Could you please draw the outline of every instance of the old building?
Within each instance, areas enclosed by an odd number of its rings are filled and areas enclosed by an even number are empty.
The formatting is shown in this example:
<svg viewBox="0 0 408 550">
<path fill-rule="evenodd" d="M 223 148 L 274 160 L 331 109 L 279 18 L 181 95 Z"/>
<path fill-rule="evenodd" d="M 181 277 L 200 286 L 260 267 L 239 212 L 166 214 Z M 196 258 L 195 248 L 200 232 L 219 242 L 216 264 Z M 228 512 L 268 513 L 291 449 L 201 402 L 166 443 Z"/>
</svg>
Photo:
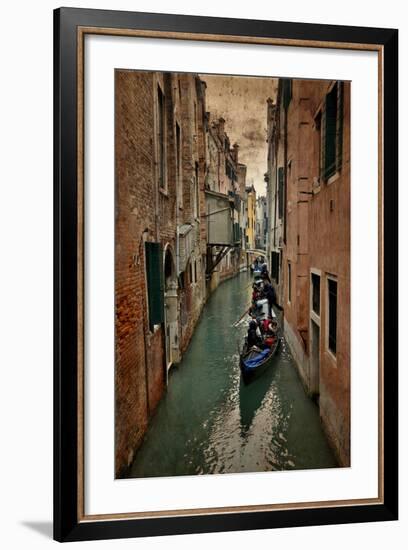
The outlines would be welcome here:
<svg viewBox="0 0 408 550">
<path fill-rule="evenodd" d="M 278 303 L 282 305 L 284 292 L 282 270 L 283 266 L 282 259 L 286 224 L 285 179 L 285 170 L 287 154 L 286 123 L 287 119 L 288 93 L 287 80 L 279 79 L 276 104 L 269 98 L 267 102 L 267 142 L 268 146 L 267 161 L 267 171 L 265 178 L 267 193 L 267 208 L 269 220 L 269 227 L 266 246 L 271 279 L 275 289 Z"/>
<path fill-rule="evenodd" d="M 255 249 L 255 243 L 256 221 L 256 191 L 253 185 L 247 186 L 245 190 L 246 201 L 246 248 L 250 250 Z M 252 254 L 248 254 L 248 258 L 249 264 L 252 260 Z"/>
<path fill-rule="evenodd" d="M 207 241 L 207 275 L 210 290 L 216 288 L 220 282 L 236 274 L 240 270 L 242 263 L 242 213 L 245 191 L 246 166 L 238 162 L 239 145 L 235 143 L 231 148 L 230 140 L 225 129 L 225 121 L 222 117 L 212 122 L 207 112 L 207 170 L 205 192 L 206 197 Z"/>
<path fill-rule="evenodd" d="M 239 199 L 239 225 L 240 247 L 240 262 L 239 267 L 240 271 L 246 270 L 247 266 L 246 249 L 246 182 L 247 166 L 241 163 L 238 163 L 237 168 L 237 176 L 238 180 L 237 183 Z"/>
<path fill-rule="evenodd" d="M 278 269 L 274 270 L 274 261 L 272 256 L 272 277 L 279 280 L 284 316 L 285 335 L 306 388 L 317 400 L 324 429 L 341 465 L 350 465 L 350 83 L 333 81 L 280 80 L 277 104 L 268 106 L 268 136 L 270 156 L 268 162 L 267 182 L 269 187 L 270 207 L 275 214 L 271 216 L 271 225 L 268 237 L 268 251 L 279 254 Z"/>
<path fill-rule="evenodd" d="M 117 70 L 115 74 L 116 129 L 115 138 L 116 183 L 115 212 L 116 219 L 115 270 L 116 418 L 115 466 L 117 476 L 128 466 L 147 429 L 148 422 L 166 387 L 170 365 L 179 361 L 188 344 L 206 298 L 206 282 L 205 278 L 207 229 L 205 222 L 206 203 L 204 194 L 206 149 L 205 85 L 197 75 Z"/>
<path fill-rule="evenodd" d="M 268 225 L 268 220 L 267 201 L 265 196 L 258 196 L 256 200 L 256 219 L 255 242 L 255 248 L 259 250 L 266 250 L 266 246 Z"/>
</svg>

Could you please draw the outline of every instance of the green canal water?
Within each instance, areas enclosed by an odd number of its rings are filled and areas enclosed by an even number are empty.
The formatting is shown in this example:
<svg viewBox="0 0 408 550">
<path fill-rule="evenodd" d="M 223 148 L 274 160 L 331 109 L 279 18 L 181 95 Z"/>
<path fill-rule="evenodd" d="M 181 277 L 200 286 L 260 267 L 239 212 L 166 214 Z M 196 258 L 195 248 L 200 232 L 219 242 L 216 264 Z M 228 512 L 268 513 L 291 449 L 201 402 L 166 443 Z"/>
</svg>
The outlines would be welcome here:
<svg viewBox="0 0 408 550">
<path fill-rule="evenodd" d="M 336 463 L 321 428 L 318 407 L 305 394 L 287 345 L 284 339 L 273 364 L 264 374 L 247 386 L 242 384 L 239 366 L 239 351 L 246 329 L 246 322 L 234 329 L 234 324 L 249 303 L 251 276 L 245 272 L 220 285 L 207 302 L 192 339 L 180 365 L 171 369 L 168 388 L 153 418 L 143 443 L 137 453 L 128 477 L 140 477 L 247 472 L 335 467 Z"/>
</svg>

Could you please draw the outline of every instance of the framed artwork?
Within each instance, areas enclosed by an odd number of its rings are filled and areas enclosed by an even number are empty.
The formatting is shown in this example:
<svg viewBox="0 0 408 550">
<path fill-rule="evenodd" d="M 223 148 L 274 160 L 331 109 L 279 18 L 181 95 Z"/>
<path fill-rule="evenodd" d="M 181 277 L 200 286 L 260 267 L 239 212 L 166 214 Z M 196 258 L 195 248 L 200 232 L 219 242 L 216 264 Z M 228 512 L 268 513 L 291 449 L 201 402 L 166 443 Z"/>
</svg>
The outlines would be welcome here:
<svg viewBox="0 0 408 550">
<path fill-rule="evenodd" d="M 55 321 L 54 344 L 54 537 L 66 541 L 392 520 L 398 515 L 397 344 L 397 30 L 65 8 L 54 12 L 54 103 Z"/>
</svg>

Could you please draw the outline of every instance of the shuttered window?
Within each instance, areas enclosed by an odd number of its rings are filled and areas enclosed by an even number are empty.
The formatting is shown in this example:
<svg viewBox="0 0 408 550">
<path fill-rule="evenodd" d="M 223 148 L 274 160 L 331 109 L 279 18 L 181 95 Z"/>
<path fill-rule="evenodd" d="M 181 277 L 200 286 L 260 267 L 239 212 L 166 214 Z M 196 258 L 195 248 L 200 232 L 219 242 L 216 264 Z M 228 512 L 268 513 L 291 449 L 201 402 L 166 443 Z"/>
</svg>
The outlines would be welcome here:
<svg viewBox="0 0 408 550">
<path fill-rule="evenodd" d="M 318 315 L 320 315 L 320 276 L 314 273 L 311 274 L 312 286 L 312 308 L 314 312 Z"/>
<path fill-rule="evenodd" d="M 292 96 L 292 80 L 290 79 L 283 79 L 283 90 L 282 88 L 283 96 L 283 104 L 285 109 L 287 109 L 291 100 Z"/>
<path fill-rule="evenodd" d="M 337 171 L 341 170 L 342 160 L 342 145 L 343 123 L 343 83 L 338 81 L 326 97 L 325 108 L 322 119 L 323 160 L 323 179 L 326 180 L 332 176 Z"/>
<path fill-rule="evenodd" d="M 284 206 L 284 168 L 279 166 L 278 171 L 278 216 L 280 220 L 283 216 Z"/>
<path fill-rule="evenodd" d="M 291 264 L 292 263 L 288 262 L 288 302 L 291 302 L 292 294 L 292 279 Z"/>
<path fill-rule="evenodd" d="M 343 114 L 344 82 L 337 82 L 337 111 L 336 134 L 336 170 L 340 172 L 342 165 L 343 133 Z"/>
<path fill-rule="evenodd" d="M 328 344 L 329 350 L 336 356 L 337 342 L 337 281 L 328 278 Z"/>
<path fill-rule="evenodd" d="M 324 155 L 324 178 L 326 179 L 333 175 L 336 169 L 336 142 L 337 98 L 337 88 L 336 85 L 326 97 L 325 120 L 325 132 Z"/>
<path fill-rule="evenodd" d="M 277 284 L 279 284 L 279 253 L 277 252 L 272 252 L 271 255 L 271 274 L 272 278 L 276 281 Z"/>
<path fill-rule="evenodd" d="M 164 320 L 164 284 L 162 258 L 163 256 L 161 243 L 147 242 L 145 243 L 146 263 L 146 272 L 148 296 L 149 324 L 150 329 L 152 330 L 154 325 L 161 324 Z"/>
<path fill-rule="evenodd" d="M 157 149 L 158 153 L 158 160 L 157 164 L 158 170 L 158 178 L 159 184 L 161 188 L 166 188 L 166 175 L 165 152 L 165 97 L 159 85 L 158 87 L 157 92 L 157 113 L 158 117 L 157 124 L 157 131 L 158 145 Z"/>
</svg>

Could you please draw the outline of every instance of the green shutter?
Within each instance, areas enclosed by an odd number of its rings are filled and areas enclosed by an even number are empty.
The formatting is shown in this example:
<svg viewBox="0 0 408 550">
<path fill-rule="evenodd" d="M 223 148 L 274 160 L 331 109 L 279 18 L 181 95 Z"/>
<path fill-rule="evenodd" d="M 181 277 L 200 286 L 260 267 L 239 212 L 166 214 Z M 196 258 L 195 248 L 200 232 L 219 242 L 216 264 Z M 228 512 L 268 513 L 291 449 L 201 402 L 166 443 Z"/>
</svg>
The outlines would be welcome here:
<svg viewBox="0 0 408 550">
<path fill-rule="evenodd" d="M 284 200 L 284 168 L 279 166 L 278 171 L 278 218 L 282 218 L 283 214 Z"/>
<path fill-rule="evenodd" d="M 238 222 L 234 222 L 234 227 L 233 231 L 234 235 L 234 243 L 239 243 L 240 241 L 240 226 Z"/>
<path fill-rule="evenodd" d="M 292 96 L 292 80 L 290 79 L 283 79 L 283 84 L 282 88 L 283 94 L 283 105 L 285 109 L 287 109 L 291 100 Z"/>
<path fill-rule="evenodd" d="M 342 152 L 343 130 L 343 96 L 344 82 L 338 82 L 337 87 L 337 114 L 336 137 L 336 170 L 340 172 L 342 165 Z"/>
<path fill-rule="evenodd" d="M 149 319 L 149 325 L 151 329 L 154 325 L 161 324 L 164 320 L 164 284 L 162 258 L 163 257 L 161 243 L 147 242 L 145 243 L 146 259 L 146 271 L 148 295 Z"/>
<path fill-rule="evenodd" d="M 326 97 L 325 120 L 325 131 L 324 142 L 325 146 L 324 153 L 324 178 L 327 179 L 336 172 L 336 142 L 337 120 L 337 86 L 334 86 L 331 92 Z"/>
</svg>

